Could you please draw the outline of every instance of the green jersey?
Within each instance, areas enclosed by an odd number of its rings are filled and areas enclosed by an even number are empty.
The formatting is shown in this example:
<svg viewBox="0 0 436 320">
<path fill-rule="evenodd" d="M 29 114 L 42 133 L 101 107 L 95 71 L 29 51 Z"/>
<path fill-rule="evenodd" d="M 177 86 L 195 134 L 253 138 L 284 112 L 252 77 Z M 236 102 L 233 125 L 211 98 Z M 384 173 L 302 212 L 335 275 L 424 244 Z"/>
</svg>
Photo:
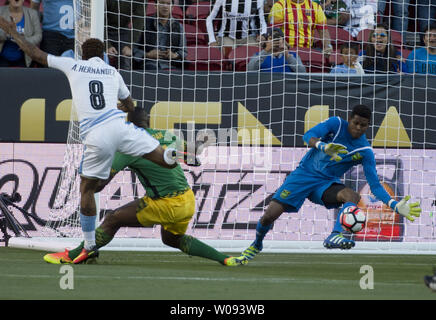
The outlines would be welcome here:
<svg viewBox="0 0 436 320">
<path fill-rule="evenodd" d="M 148 197 L 153 198 L 158 198 L 177 195 L 189 189 L 189 185 L 185 176 L 183 170 L 179 164 L 173 169 L 164 168 L 148 160 L 141 157 L 134 157 L 117 152 L 112 165 L 111 174 L 115 175 L 118 172 L 128 167 L 134 172 L 145 189 Z M 159 141 L 159 142 L 164 148 L 172 144 L 175 148 L 175 136 L 165 130 L 146 129 L 146 131 Z"/>
</svg>

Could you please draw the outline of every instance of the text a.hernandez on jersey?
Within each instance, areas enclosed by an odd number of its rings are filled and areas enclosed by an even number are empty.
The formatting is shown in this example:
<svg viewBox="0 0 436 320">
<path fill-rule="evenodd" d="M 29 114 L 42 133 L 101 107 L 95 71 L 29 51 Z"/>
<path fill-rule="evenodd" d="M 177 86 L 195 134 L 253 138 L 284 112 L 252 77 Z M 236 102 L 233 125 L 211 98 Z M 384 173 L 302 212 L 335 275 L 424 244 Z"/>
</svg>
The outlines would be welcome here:
<svg viewBox="0 0 436 320">
<path fill-rule="evenodd" d="M 114 75 L 115 71 L 114 69 L 110 68 L 97 68 L 90 66 L 76 64 L 70 69 L 77 72 L 96 74 L 107 75 Z"/>
</svg>

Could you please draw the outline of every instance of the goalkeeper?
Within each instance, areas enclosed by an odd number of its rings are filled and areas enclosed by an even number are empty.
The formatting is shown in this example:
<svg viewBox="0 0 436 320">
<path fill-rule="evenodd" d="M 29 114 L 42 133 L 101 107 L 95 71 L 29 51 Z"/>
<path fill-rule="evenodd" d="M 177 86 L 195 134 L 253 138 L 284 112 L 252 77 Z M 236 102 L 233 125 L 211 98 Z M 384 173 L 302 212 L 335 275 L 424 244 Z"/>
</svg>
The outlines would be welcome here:
<svg viewBox="0 0 436 320">
<path fill-rule="evenodd" d="M 251 259 L 262 250 L 262 242 L 266 234 L 272 227 L 275 220 L 284 212 L 297 212 L 307 199 L 328 209 L 342 206 L 332 232 L 323 242 L 324 247 L 328 249 L 349 249 L 355 246 L 354 241 L 343 237 L 341 224 L 339 218 L 344 209 L 350 206 L 357 206 L 361 196 L 358 193 L 342 184 L 340 178 L 352 167 L 359 164 L 363 165 L 364 172 L 372 193 L 394 211 L 411 221 L 420 216 L 421 210 L 418 203 L 408 204 L 409 196 L 407 196 L 399 202 L 391 198 L 381 184 L 377 174 L 374 153 L 365 135 L 371 120 L 371 111 L 366 105 L 357 105 L 353 109 L 348 122 L 338 117 L 332 117 L 314 127 L 306 132 L 303 138 L 311 149 L 305 155 L 296 169 L 286 179 L 282 186 L 277 190 L 264 214 L 257 224 L 255 241 L 242 253 L 247 259 Z"/>
<path fill-rule="evenodd" d="M 140 199 L 131 202 L 107 214 L 103 222 L 95 231 L 96 250 L 90 252 L 83 249 L 83 242 L 75 249 L 57 253 L 48 254 L 44 256 L 44 260 L 52 264 L 71 263 L 75 264 L 84 262 L 90 258 L 98 257 L 98 249 L 106 245 L 110 242 L 121 227 L 150 227 L 156 224 L 161 225 L 161 236 L 163 243 L 171 247 L 179 249 L 186 254 L 210 259 L 227 266 L 237 266 L 248 262 L 245 258 L 230 257 L 222 253 L 193 237 L 185 234 L 189 223 L 195 211 L 195 196 L 188 184 L 182 168 L 178 165 L 172 169 L 163 168 L 141 157 L 137 157 L 116 153 L 112 166 L 110 177 L 100 185 L 97 192 L 102 190 L 118 172 L 128 167 L 136 174 L 146 191 L 146 196 Z M 127 119 L 138 127 L 143 128 L 150 134 L 157 139 L 164 148 L 173 143 L 175 136 L 163 130 L 154 130 L 149 128 L 149 115 L 143 108 L 135 108 L 134 112 L 129 112 Z M 187 164 L 200 165 L 198 160 L 194 155 L 188 158 L 184 152 L 184 159 Z"/>
</svg>

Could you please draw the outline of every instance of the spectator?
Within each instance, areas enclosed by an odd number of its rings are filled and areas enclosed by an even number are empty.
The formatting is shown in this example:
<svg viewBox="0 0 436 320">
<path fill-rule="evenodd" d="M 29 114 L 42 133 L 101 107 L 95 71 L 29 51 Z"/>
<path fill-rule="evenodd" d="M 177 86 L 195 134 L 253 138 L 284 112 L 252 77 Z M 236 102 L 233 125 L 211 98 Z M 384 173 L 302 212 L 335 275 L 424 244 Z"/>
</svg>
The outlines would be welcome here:
<svg viewBox="0 0 436 320">
<path fill-rule="evenodd" d="M 359 32 L 364 29 L 371 29 L 375 26 L 376 22 L 377 4 L 377 0 L 344 0 L 347 5 L 348 12 L 350 12 L 350 18 L 344 29 L 348 31 L 355 38 Z"/>
<path fill-rule="evenodd" d="M 294 53 L 289 52 L 288 46 L 285 41 L 283 32 L 278 28 L 270 29 L 267 35 L 267 39 L 264 43 L 264 47 L 262 51 L 255 54 L 250 60 L 247 66 L 247 70 L 250 71 L 279 72 L 290 72 L 305 73 L 306 70 L 300 58 Z"/>
<path fill-rule="evenodd" d="M 42 2 L 43 11 L 42 18 L 42 40 L 40 46 L 41 50 L 53 55 L 60 56 L 65 51 L 70 50 L 74 50 L 74 13 L 73 0 L 32 0 L 31 7 L 36 10 L 39 11 Z"/>
<path fill-rule="evenodd" d="M 392 11 L 391 17 L 384 15 L 387 0 L 378 0 L 378 6 L 377 10 L 381 18 L 381 23 L 384 23 L 389 26 L 393 29 L 402 33 L 404 41 L 406 38 L 406 34 L 408 29 L 408 25 L 409 7 L 410 0 L 392 0 Z M 390 17 L 392 18 L 392 25 L 390 22 Z"/>
<path fill-rule="evenodd" d="M 405 63 L 401 59 L 401 52 L 398 51 L 391 42 L 390 35 L 387 27 L 383 24 L 378 24 L 375 29 L 370 32 L 368 40 L 364 47 L 365 48 L 361 53 L 363 60 L 363 68 L 366 73 L 389 73 L 406 72 L 407 68 Z"/>
<path fill-rule="evenodd" d="M 436 24 L 436 0 L 416 0 L 417 7 L 416 9 L 418 18 L 419 28 L 420 31 L 423 32 L 428 29 L 428 26 L 431 25 Z"/>
<path fill-rule="evenodd" d="M 409 72 L 414 73 L 427 74 L 431 74 L 436 75 L 436 24 L 432 24 L 434 25 L 429 25 L 425 31 L 423 39 L 426 47 L 413 50 L 409 55 L 407 61 L 407 68 Z"/>
<path fill-rule="evenodd" d="M 219 46 L 230 47 L 235 47 L 241 45 L 259 45 L 260 37 L 267 32 L 267 26 L 264 14 L 264 0 L 217 0 L 214 5 L 209 16 L 207 17 L 206 22 L 207 30 L 209 38 L 209 45 L 215 47 Z M 221 11 L 221 26 L 216 37 L 215 36 L 213 22 Z"/>
<path fill-rule="evenodd" d="M 320 4 L 326 16 L 326 24 L 329 26 L 344 26 L 350 18 L 349 12 L 347 10 L 347 6 L 343 0 L 313 0 Z"/>
<path fill-rule="evenodd" d="M 128 0 L 106 0 L 107 16 L 107 44 L 108 48 L 107 51 L 111 60 L 115 60 L 114 66 L 117 68 L 131 70 L 132 44 L 140 39 L 141 32 L 144 28 L 144 24 L 146 12 L 146 5 L 144 2 Z"/>
<path fill-rule="evenodd" d="M 7 1 L 5 5 L 0 7 L 0 16 L 8 20 L 13 19 L 16 25 L 17 31 L 23 35 L 27 41 L 35 45 L 39 45 L 42 38 L 42 31 L 38 14 L 36 11 L 23 6 L 23 0 L 10 0 L 12 1 Z M 0 67 L 29 67 L 32 61 L 31 57 L 25 54 L 24 53 L 11 37 L 2 30 L 0 30 Z"/>
<path fill-rule="evenodd" d="M 336 65 L 331 71 L 330 73 L 336 73 L 357 74 L 364 74 L 364 71 L 361 65 L 358 61 L 359 48 L 357 44 L 349 43 L 345 43 L 341 45 L 340 54 L 343 60 L 343 64 Z"/>
<path fill-rule="evenodd" d="M 187 55 L 186 36 L 185 38 L 183 27 L 178 21 L 171 16 L 172 0 L 157 0 L 157 10 L 156 15 L 146 18 L 145 29 L 141 36 L 138 44 L 134 46 L 134 50 L 135 68 L 142 68 L 155 71 L 159 70 L 178 69 L 183 67 L 183 62 Z"/>
<path fill-rule="evenodd" d="M 268 21 L 268 17 L 272 8 L 274 4 L 274 0 L 265 0 L 264 3 L 264 18 L 266 22 Z"/>
<path fill-rule="evenodd" d="M 322 40 L 324 53 L 329 55 L 332 51 L 332 47 L 329 34 L 326 23 L 326 17 L 321 6 L 317 3 L 309 0 L 279 0 L 274 5 L 270 13 L 269 20 L 274 27 L 278 27 L 284 32 L 286 40 L 290 47 L 300 47 L 311 48 L 314 41 L 314 30 L 317 30 Z M 298 21 L 294 21 L 294 17 L 298 17 Z M 298 23 L 299 21 L 303 21 L 303 23 Z"/>
</svg>

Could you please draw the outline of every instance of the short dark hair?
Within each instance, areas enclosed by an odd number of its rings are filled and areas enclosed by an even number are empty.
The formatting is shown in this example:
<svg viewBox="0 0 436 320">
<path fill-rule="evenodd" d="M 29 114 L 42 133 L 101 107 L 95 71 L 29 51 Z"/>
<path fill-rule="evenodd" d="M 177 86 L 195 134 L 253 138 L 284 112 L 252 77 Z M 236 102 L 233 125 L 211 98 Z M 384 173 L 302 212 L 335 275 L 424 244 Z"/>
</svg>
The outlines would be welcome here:
<svg viewBox="0 0 436 320">
<path fill-rule="evenodd" d="M 283 31 L 279 28 L 275 27 L 271 28 L 267 31 L 267 37 L 272 37 L 272 39 L 279 39 L 284 37 Z"/>
<path fill-rule="evenodd" d="M 351 118 L 352 118 L 356 115 L 368 119 L 370 122 L 372 117 L 372 112 L 370 108 L 368 106 L 361 104 L 354 106 L 351 114 Z"/>
<path fill-rule="evenodd" d="M 104 43 L 100 40 L 96 38 L 88 38 L 82 45 L 82 57 L 85 61 L 93 57 L 98 57 L 103 59 L 104 55 L 104 51 L 105 47 Z"/>
<path fill-rule="evenodd" d="M 424 28 L 423 32 L 425 35 L 428 31 L 432 30 L 436 30 L 436 23 L 431 23 L 430 25 L 430 23 Z"/>
<path fill-rule="evenodd" d="M 343 43 L 340 47 L 340 51 L 342 54 L 342 51 L 346 49 L 355 50 L 356 54 L 360 53 L 359 52 L 359 44 L 355 42 L 345 42 L 347 43 Z"/>
</svg>

